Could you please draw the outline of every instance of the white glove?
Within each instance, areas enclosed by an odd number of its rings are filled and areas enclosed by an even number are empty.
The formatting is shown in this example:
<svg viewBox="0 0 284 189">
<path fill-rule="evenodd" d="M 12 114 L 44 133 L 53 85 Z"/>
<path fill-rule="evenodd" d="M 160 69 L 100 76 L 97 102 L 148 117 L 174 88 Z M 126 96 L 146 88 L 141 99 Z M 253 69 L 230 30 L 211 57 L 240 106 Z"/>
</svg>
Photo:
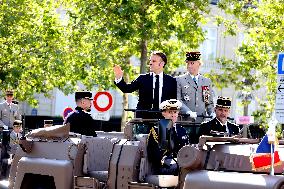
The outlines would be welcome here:
<svg viewBox="0 0 284 189">
<path fill-rule="evenodd" d="M 209 115 L 213 118 L 212 119 L 216 117 L 216 114 L 213 112 Z"/>
<path fill-rule="evenodd" d="M 3 126 L 4 130 L 8 130 L 8 126 L 4 125 Z"/>
<path fill-rule="evenodd" d="M 188 111 L 185 113 L 191 117 L 191 118 L 196 119 L 197 117 L 197 112 Z"/>
</svg>

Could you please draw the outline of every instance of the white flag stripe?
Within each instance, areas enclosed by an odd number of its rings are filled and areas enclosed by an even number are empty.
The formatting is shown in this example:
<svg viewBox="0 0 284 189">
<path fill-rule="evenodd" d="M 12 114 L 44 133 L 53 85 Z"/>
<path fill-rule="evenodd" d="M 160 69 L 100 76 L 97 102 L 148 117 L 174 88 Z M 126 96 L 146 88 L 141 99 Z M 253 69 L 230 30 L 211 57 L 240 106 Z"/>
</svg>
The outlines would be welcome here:
<svg viewBox="0 0 284 189">
<path fill-rule="evenodd" d="M 270 122 L 269 120 L 269 127 L 267 133 L 268 138 L 268 142 L 272 142 L 271 143 L 275 142 L 276 138 L 276 129 L 277 121 L 274 116 L 271 120 Z"/>
</svg>

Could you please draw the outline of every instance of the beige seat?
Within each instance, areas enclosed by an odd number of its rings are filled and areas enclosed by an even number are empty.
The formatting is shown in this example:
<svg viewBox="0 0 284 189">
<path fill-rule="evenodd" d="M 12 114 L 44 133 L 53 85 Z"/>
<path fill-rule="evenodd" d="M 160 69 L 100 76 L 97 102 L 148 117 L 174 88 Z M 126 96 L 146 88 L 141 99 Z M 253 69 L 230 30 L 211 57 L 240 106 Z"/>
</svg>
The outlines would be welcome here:
<svg viewBox="0 0 284 189">
<path fill-rule="evenodd" d="M 87 138 L 85 139 L 87 149 L 86 152 L 84 160 L 84 173 L 99 180 L 100 181 L 106 182 L 108 177 L 108 175 L 109 161 L 112 150 L 114 144 L 110 139 L 101 137 L 94 137 L 92 138 Z"/>
<path fill-rule="evenodd" d="M 150 184 L 152 184 L 156 186 L 158 186 L 162 188 L 166 188 L 175 187 L 178 185 L 178 176 L 170 175 L 148 175 L 146 178 L 146 182 Z"/>
</svg>

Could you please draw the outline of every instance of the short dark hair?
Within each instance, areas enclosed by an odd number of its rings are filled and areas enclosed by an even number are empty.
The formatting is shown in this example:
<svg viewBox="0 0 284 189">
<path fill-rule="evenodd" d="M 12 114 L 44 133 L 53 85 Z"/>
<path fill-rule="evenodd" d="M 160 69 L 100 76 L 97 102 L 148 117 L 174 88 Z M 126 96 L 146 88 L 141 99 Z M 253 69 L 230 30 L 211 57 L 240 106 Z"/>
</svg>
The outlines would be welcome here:
<svg viewBox="0 0 284 189">
<path fill-rule="evenodd" d="M 160 58 L 161 56 L 161 58 L 165 64 L 164 63 L 164 67 L 167 63 L 167 58 L 166 54 L 160 51 L 154 51 L 151 53 L 151 57 L 153 55 L 158 55 Z"/>
</svg>

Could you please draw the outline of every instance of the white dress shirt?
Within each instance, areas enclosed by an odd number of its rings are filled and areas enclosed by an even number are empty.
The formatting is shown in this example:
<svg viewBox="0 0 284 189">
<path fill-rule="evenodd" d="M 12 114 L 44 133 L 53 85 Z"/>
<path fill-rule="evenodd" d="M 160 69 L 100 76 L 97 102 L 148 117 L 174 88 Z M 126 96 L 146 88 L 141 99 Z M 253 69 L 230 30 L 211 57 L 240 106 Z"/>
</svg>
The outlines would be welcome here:
<svg viewBox="0 0 284 189">
<path fill-rule="evenodd" d="M 162 91 L 163 83 L 163 73 L 162 71 L 159 75 L 158 73 L 159 77 L 159 105 L 161 102 Z M 153 76 L 153 98 L 154 96 L 154 91 L 155 87 L 156 77 L 157 74 L 156 74 L 152 72 L 151 71 L 151 76 Z"/>
<path fill-rule="evenodd" d="M 196 80 L 196 83 L 198 83 L 199 75 L 198 73 L 196 76 L 189 74 L 193 80 L 194 76 Z"/>
</svg>

